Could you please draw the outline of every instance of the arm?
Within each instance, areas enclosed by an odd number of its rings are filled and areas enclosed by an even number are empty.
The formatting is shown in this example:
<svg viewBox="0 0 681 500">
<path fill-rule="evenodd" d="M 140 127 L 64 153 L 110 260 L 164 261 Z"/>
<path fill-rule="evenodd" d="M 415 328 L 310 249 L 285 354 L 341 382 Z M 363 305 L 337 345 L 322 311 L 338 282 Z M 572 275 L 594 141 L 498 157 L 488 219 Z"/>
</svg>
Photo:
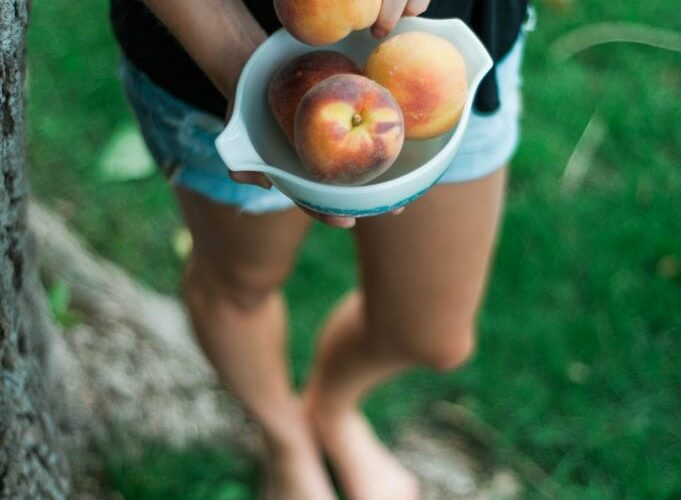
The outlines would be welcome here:
<svg viewBox="0 0 681 500">
<path fill-rule="evenodd" d="M 241 0 L 144 0 L 147 5 L 174 35 L 189 54 L 223 94 L 231 102 L 241 70 L 252 53 L 266 39 L 266 34 L 245 6 Z"/>
<path fill-rule="evenodd" d="M 240 73 L 252 53 L 266 38 L 266 34 L 241 0 L 144 0 L 146 4 L 174 35 L 189 54 L 213 83 L 225 96 L 231 109 Z M 261 174 L 250 172 L 229 172 L 234 181 L 256 184 L 268 189 L 272 186 L 269 180 Z"/>
</svg>

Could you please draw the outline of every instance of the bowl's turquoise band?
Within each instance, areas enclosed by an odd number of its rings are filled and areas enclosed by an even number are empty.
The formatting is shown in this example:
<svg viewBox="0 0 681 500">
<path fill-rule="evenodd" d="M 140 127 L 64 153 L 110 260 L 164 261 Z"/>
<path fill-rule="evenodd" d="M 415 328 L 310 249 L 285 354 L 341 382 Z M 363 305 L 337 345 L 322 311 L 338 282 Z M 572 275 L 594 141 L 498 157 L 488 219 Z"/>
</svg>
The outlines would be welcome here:
<svg viewBox="0 0 681 500">
<path fill-rule="evenodd" d="M 328 207 L 314 204 L 299 199 L 295 199 L 296 203 L 311 210 L 328 215 L 351 217 L 357 217 L 374 216 L 394 211 L 414 201 L 426 193 L 432 187 L 437 183 L 437 180 L 428 187 L 394 204 L 375 207 L 367 209 L 344 209 Z"/>
</svg>

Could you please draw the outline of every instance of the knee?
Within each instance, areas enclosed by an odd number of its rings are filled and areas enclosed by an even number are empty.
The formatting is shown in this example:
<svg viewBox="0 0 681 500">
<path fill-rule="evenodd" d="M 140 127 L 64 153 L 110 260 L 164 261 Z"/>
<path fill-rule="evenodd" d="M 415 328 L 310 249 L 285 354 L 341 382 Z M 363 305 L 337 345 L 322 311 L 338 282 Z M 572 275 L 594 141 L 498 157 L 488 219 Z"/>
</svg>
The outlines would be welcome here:
<svg viewBox="0 0 681 500">
<path fill-rule="evenodd" d="M 257 269 L 226 267 L 218 269 L 190 259 L 185 269 L 183 279 L 183 297 L 191 314 L 200 314 L 213 306 L 221 308 L 227 306 L 242 313 L 249 313 L 257 310 L 275 293 L 279 291 L 283 278 L 272 272 L 268 273 Z"/>
<path fill-rule="evenodd" d="M 406 330 L 401 328 L 394 329 L 386 335 L 378 335 L 383 352 L 393 356 L 396 356 L 409 363 L 425 366 L 443 372 L 450 371 L 460 367 L 473 357 L 476 345 L 475 331 L 472 326 L 453 326 L 427 329 L 423 328 Z"/>
<path fill-rule="evenodd" d="M 469 361 L 474 355 L 476 344 L 475 339 L 475 335 L 472 329 L 465 329 L 461 330 L 453 330 L 449 332 L 449 337 L 445 339 L 438 345 L 424 349 L 420 352 L 416 352 L 419 356 L 417 360 L 422 364 L 438 371 L 444 372 L 451 371 L 460 367 Z"/>
</svg>

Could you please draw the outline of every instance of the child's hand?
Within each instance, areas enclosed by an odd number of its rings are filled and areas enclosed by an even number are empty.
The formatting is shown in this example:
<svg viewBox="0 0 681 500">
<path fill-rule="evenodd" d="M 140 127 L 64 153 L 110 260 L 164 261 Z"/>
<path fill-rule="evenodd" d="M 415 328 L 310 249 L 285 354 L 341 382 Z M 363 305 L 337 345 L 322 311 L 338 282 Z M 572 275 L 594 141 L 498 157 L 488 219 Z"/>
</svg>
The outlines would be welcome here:
<svg viewBox="0 0 681 500">
<path fill-rule="evenodd" d="M 430 3 L 430 0 L 383 0 L 381 10 L 378 19 L 371 29 L 373 35 L 378 38 L 382 38 L 388 35 L 394 28 L 401 17 L 413 16 L 417 16 L 426 11 Z"/>
</svg>

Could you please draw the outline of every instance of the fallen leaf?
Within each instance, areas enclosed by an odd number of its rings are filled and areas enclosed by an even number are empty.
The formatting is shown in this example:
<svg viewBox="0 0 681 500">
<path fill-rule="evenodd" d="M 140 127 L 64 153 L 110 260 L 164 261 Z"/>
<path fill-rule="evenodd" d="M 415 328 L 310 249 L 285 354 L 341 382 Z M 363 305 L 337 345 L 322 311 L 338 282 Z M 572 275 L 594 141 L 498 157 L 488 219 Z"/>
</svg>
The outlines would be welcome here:
<svg viewBox="0 0 681 500">
<path fill-rule="evenodd" d="M 574 361 L 569 363 L 567 367 L 566 374 L 569 380 L 576 384 L 580 384 L 581 385 L 585 384 L 590 377 L 592 372 L 591 367 L 586 364 L 581 362 Z"/>
<path fill-rule="evenodd" d="M 657 264 L 656 269 L 656 274 L 660 277 L 664 279 L 671 280 L 679 276 L 681 269 L 681 264 L 676 256 L 672 254 L 661 257 Z"/>
<path fill-rule="evenodd" d="M 146 178 L 154 173 L 154 162 L 137 128 L 133 124 L 129 124 L 113 134 L 104 148 L 99 160 L 99 170 L 102 178 L 109 182 L 121 182 Z"/>
<path fill-rule="evenodd" d="M 190 253 L 193 245 L 192 237 L 189 231 L 184 226 L 175 231 L 173 238 L 173 248 L 176 254 L 181 260 L 185 260 Z"/>
</svg>

